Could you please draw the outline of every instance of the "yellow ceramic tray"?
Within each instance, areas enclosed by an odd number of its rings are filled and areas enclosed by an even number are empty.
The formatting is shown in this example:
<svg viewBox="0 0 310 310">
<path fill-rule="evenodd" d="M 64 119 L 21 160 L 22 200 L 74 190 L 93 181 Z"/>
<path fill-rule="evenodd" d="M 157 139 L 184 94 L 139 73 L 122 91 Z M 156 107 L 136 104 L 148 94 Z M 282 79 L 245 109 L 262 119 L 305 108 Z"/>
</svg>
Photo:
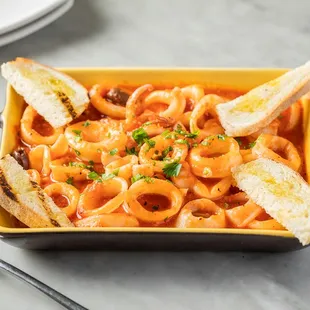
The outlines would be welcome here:
<svg viewBox="0 0 310 310">
<path fill-rule="evenodd" d="M 276 231 L 241 229 L 190 229 L 168 228 L 48 228 L 42 229 L 14 228 L 12 218 L 0 207 L 0 235 L 5 242 L 19 247 L 31 249 L 47 249 L 51 248 L 64 249 L 96 249 L 177 250 L 193 249 L 198 250 L 248 250 L 271 251 L 286 251 L 298 249 L 302 247 L 294 236 L 286 231 Z M 157 86 L 181 86 L 196 83 L 204 85 L 209 88 L 235 89 L 243 91 L 247 91 L 252 88 L 285 73 L 287 69 L 226 69 L 208 68 L 204 69 L 186 68 L 125 68 L 61 68 L 62 71 L 68 74 L 86 86 L 90 86 L 96 83 L 106 83 L 109 87 L 118 84 L 135 86 L 147 83 L 151 83 Z M 7 91 L 6 106 L 2 115 L 3 119 L 3 131 L 0 155 L 1 157 L 13 150 L 16 145 L 16 135 L 22 114 L 23 100 L 9 85 Z M 308 182 L 310 174 L 310 162 L 309 111 L 308 106 L 304 104 L 304 125 L 306 162 Z"/>
</svg>

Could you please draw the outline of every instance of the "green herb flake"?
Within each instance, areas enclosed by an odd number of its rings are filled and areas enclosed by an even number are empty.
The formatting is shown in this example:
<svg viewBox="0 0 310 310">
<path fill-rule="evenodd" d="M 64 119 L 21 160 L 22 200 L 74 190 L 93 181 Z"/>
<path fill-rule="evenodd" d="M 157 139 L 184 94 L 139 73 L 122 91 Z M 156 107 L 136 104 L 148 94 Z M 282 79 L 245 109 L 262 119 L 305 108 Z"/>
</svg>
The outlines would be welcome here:
<svg viewBox="0 0 310 310">
<path fill-rule="evenodd" d="M 143 180 L 148 183 L 154 183 L 153 177 L 152 179 L 151 177 L 140 174 L 137 174 L 131 178 L 131 182 L 134 183 L 140 180 Z"/>
<path fill-rule="evenodd" d="M 116 175 L 113 173 L 104 173 L 106 174 L 102 174 L 101 177 L 102 180 L 108 180 L 114 178 Z"/>
<path fill-rule="evenodd" d="M 163 150 L 162 153 L 162 159 L 166 158 L 169 152 L 173 151 L 173 150 L 172 146 L 169 146 Z"/>
<path fill-rule="evenodd" d="M 152 208 L 153 211 L 158 211 L 159 209 L 159 205 L 153 205 Z"/>
<path fill-rule="evenodd" d="M 115 148 L 111 150 L 110 149 L 109 154 L 113 156 L 113 155 L 117 154 L 118 150 L 119 149 Z"/>
<path fill-rule="evenodd" d="M 101 149 L 97 149 L 97 153 L 101 153 L 103 151 Z"/>
<path fill-rule="evenodd" d="M 92 180 L 96 180 L 100 177 L 99 176 L 95 171 L 91 171 L 93 172 L 88 173 L 88 178 Z"/>
<path fill-rule="evenodd" d="M 137 157 L 138 153 L 135 148 L 136 147 L 128 148 L 126 146 L 125 150 L 127 155 L 136 155 Z"/>
<path fill-rule="evenodd" d="M 118 176 L 120 168 L 119 168 L 117 169 L 115 169 L 112 173 L 115 175 L 113 176 Z"/>
<path fill-rule="evenodd" d="M 240 138 L 238 137 L 235 138 L 235 139 L 239 145 L 240 146 L 242 146 L 242 142 Z"/>
<path fill-rule="evenodd" d="M 87 127 L 91 125 L 91 124 L 88 120 L 83 123 L 83 127 Z"/>
<path fill-rule="evenodd" d="M 91 160 L 87 163 L 91 166 L 95 165 L 94 164 L 94 161 L 92 160 Z"/>
<path fill-rule="evenodd" d="M 169 218 L 167 215 L 164 219 L 164 222 L 166 222 Z"/>
<path fill-rule="evenodd" d="M 144 141 L 148 146 L 148 147 L 147 151 L 151 150 L 150 149 L 155 147 L 156 143 L 154 140 L 145 139 Z"/>
<path fill-rule="evenodd" d="M 139 129 L 134 130 L 132 134 L 132 136 L 135 141 L 138 145 L 142 145 L 145 141 L 149 139 L 149 137 L 147 133 L 144 129 L 145 128 L 137 128 Z"/>
<path fill-rule="evenodd" d="M 168 177 L 173 177 L 178 176 L 182 167 L 182 164 L 179 163 L 179 160 L 177 160 L 170 163 L 168 163 L 164 166 L 163 171 L 167 178 Z"/>
<path fill-rule="evenodd" d="M 253 148 L 255 146 L 256 142 L 256 141 L 249 143 L 249 148 Z"/>
<path fill-rule="evenodd" d="M 167 135 L 171 133 L 171 131 L 167 129 L 165 130 L 161 133 L 161 136 L 166 137 Z"/>
<path fill-rule="evenodd" d="M 198 143 L 193 143 L 192 146 L 194 148 L 198 147 Z"/>
<path fill-rule="evenodd" d="M 66 181 L 67 184 L 73 185 L 73 177 L 69 177 Z"/>
<path fill-rule="evenodd" d="M 211 169 L 209 167 L 205 167 L 203 170 L 203 175 L 207 175 L 206 176 L 210 174 L 211 174 Z"/>
<path fill-rule="evenodd" d="M 188 141 L 184 139 L 179 139 L 174 142 L 177 144 L 184 144 L 188 146 L 189 148 L 190 146 L 190 145 Z"/>
<path fill-rule="evenodd" d="M 81 155 L 81 152 L 75 149 L 74 148 L 74 151 L 78 157 L 79 156 Z"/>
<path fill-rule="evenodd" d="M 225 140 L 227 136 L 227 135 L 222 134 L 218 134 L 217 137 L 219 140 L 225 141 Z"/>
</svg>

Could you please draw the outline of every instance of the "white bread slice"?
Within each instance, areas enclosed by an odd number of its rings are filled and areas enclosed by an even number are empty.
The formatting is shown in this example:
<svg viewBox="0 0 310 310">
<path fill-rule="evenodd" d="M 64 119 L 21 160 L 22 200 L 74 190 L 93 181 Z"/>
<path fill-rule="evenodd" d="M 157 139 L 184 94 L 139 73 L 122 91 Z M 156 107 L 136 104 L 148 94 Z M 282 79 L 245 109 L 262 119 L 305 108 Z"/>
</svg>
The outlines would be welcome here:
<svg viewBox="0 0 310 310">
<path fill-rule="evenodd" d="M 81 114 L 86 108 L 89 102 L 87 90 L 79 83 L 69 76 L 50 67 L 42 65 L 29 59 L 21 58 L 16 58 L 16 60 L 2 64 L 1 68 L 1 72 L 3 76 L 19 95 L 23 96 L 25 101 L 35 109 L 46 121 L 50 123 L 52 127 L 57 128 L 66 125 Z"/>
<path fill-rule="evenodd" d="M 283 75 L 258 87 L 253 89 L 248 93 L 229 102 L 217 105 L 216 108 L 220 121 L 225 130 L 225 133 L 230 136 L 244 136 L 249 135 L 268 125 L 286 109 L 303 95 L 310 91 L 310 61 L 305 64 Z"/>
<path fill-rule="evenodd" d="M 31 228 L 56 227 L 62 227 L 73 226 L 73 225 L 64 213 L 42 189 L 37 183 L 31 181 L 28 174 L 17 162 L 12 156 L 7 155 L 0 160 L 0 206 L 9 212 L 26 225 Z"/>
<path fill-rule="evenodd" d="M 239 166 L 232 170 L 232 174 L 239 188 L 245 192 L 254 202 L 263 208 L 271 216 L 295 235 L 304 246 L 310 243 L 310 187 L 300 175 L 290 168 L 282 164 L 268 159 L 262 158 Z"/>
</svg>

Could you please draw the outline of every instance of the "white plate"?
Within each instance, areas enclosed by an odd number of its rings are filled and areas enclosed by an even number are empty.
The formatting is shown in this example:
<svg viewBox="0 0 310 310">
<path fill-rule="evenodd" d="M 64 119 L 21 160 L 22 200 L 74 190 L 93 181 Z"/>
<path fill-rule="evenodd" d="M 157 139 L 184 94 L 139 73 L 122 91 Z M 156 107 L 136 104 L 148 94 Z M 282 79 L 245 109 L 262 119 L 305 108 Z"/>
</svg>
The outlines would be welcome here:
<svg viewBox="0 0 310 310">
<path fill-rule="evenodd" d="M 2 46 L 27 36 L 40 29 L 46 26 L 57 19 L 65 13 L 73 6 L 74 2 L 74 0 L 66 0 L 63 4 L 59 6 L 51 12 L 24 26 L 15 30 L 11 31 L 8 33 L 1 35 L 0 36 L 0 46 Z"/>
<path fill-rule="evenodd" d="M 0 35 L 5 34 L 5 33 L 16 29 L 39 18 L 40 17 L 50 12 L 65 2 L 66 0 L 9 0 L 0 0 Z"/>
</svg>

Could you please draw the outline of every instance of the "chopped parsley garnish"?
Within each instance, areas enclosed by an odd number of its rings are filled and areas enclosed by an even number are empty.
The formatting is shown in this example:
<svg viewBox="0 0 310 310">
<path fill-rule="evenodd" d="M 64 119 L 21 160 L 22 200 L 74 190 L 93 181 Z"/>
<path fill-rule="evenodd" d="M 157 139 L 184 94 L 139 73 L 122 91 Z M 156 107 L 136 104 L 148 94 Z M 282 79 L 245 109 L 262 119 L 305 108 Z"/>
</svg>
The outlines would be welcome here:
<svg viewBox="0 0 310 310">
<path fill-rule="evenodd" d="M 164 220 L 165 223 L 169 218 L 167 215 Z"/>
<path fill-rule="evenodd" d="M 89 165 L 93 166 L 94 165 L 94 161 L 92 160 L 91 160 L 87 163 L 89 163 Z"/>
<path fill-rule="evenodd" d="M 148 146 L 148 147 L 147 151 L 151 149 L 152 148 L 154 148 L 156 143 L 154 140 L 146 139 L 145 138 L 145 142 Z"/>
<path fill-rule="evenodd" d="M 69 177 L 66 181 L 67 184 L 73 185 L 73 177 Z"/>
<path fill-rule="evenodd" d="M 99 178 L 99 174 L 94 171 L 93 171 L 89 173 L 88 174 L 88 178 L 92 180 L 95 180 Z"/>
<path fill-rule="evenodd" d="M 78 157 L 79 156 L 81 155 L 81 152 L 75 149 L 74 148 L 74 151 Z"/>
<path fill-rule="evenodd" d="M 150 122 L 145 122 L 142 126 L 142 127 L 146 127 L 147 126 L 152 125 L 152 122 L 148 121 Z"/>
<path fill-rule="evenodd" d="M 75 140 L 76 142 L 80 142 L 82 139 L 81 135 L 82 131 L 80 130 L 72 130 L 73 134 L 74 132 L 76 136 L 75 135 Z"/>
<path fill-rule="evenodd" d="M 242 146 L 242 142 L 240 138 L 238 137 L 235 138 L 235 139 L 239 145 L 240 146 Z"/>
<path fill-rule="evenodd" d="M 102 180 L 107 180 L 115 177 L 117 175 L 115 174 L 114 174 L 115 171 L 112 172 L 114 173 L 109 173 L 102 174 L 101 177 Z M 118 175 L 118 172 L 117 173 Z"/>
<path fill-rule="evenodd" d="M 225 140 L 227 136 L 227 135 L 222 134 L 218 134 L 217 137 L 219 140 L 225 141 Z"/>
<path fill-rule="evenodd" d="M 181 125 L 177 125 L 177 129 L 174 131 L 178 134 L 183 136 L 187 138 L 193 139 L 197 138 L 197 137 L 199 134 L 199 130 L 194 131 L 193 133 L 188 132 L 185 130 L 183 130 Z"/>
<path fill-rule="evenodd" d="M 255 146 L 256 142 L 256 141 L 249 143 L 249 148 L 253 148 Z"/>
<path fill-rule="evenodd" d="M 103 151 L 101 149 L 97 149 L 97 153 L 101 153 Z"/>
<path fill-rule="evenodd" d="M 140 180 L 143 180 L 148 183 L 154 183 L 154 181 L 151 177 L 140 174 L 137 174 L 131 178 L 131 182 L 134 183 Z"/>
<path fill-rule="evenodd" d="M 91 124 L 88 120 L 83 123 L 83 127 L 87 127 L 91 125 Z"/>
<path fill-rule="evenodd" d="M 174 151 L 173 150 L 172 146 L 169 146 L 163 150 L 162 153 L 162 159 L 163 159 L 167 156 L 170 151 Z"/>
<path fill-rule="evenodd" d="M 169 134 L 170 134 L 171 131 L 167 129 L 165 130 L 161 133 L 161 136 L 165 137 Z"/>
<path fill-rule="evenodd" d="M 95 181 L 102 182 L 103 180 L 107 180 L 115 177 L 118 173 L 118 171 L 116 170 L 112 173 L 105 173 L 100 175 L 94 171 L 93 171 L 88 174 L 88 178 Z"/>
<path fill-rule="evenodd" d="M 89 170 L 93 170 L 94 163 L 93 161 L 89 161 L 87 166 L 86 164 L 85 164 L 81 162 L 70 162 L 67 164 L 71 167 L 75 167 L 84 168 Z"/>
<path fill-rule="evenodd" d="M 153 205 L 152 208 L 153 211 L 155 211 L 159 210 L 159 205 Z"/>
<path fill-rule="evenodd" d="M 192 146 L 194 148 L 198 146 L 198 143 L 193 143 Z"/>
<path fill-rule="evenodd" d="M 138 155 L 138 153 L 135 148 L 136 147 L 129 148 L 125 147 L 127 148 L 125 150 L 127 155 Z"/>
<path fill-rule="evenodd" d="M 113 176 L 118 176 L 120 168 L 115 169 L 112 173 L 115 175 Z"/>
<path fill-rule="evenodd" d="M 144 129 L 145 128 L 137 128 L 139 129 L 134 130 L 132 134 L 133 139 L 135 140 L 137 144 L 141 146 L 145 141 L 149 139 L 149 137 L 147 133 Z"/>
<path fill-rule="evenodd" d="M 182 164 L 179 163 L 179 160 L 175 160 L 177 161 L 174 161 L 165 165 L 163 169 L 163 171 L 166 177 L 173 177 L 178 176 L 182 167 Z"/>
<path fill-rule="evenodd" d="M 113 156 L 114 155 L 119 151 L 117 150 L 119 149 L 115 148 L 111 150 L 110 149 L 109 154 Z"/>
<path fill-rule="evenodd" d="M 186 144 L 189 148 L 190 146 L 190 145 L 188 141 L 184 139 L 179 139 L 175 141 L 175 143 L 180 144 Z"/>
<path fill-rule="evenodd" d="M 205 146 L 209 146 L 210 145 L 213 140 L 214 142 L 215 136 L 210 136 L 206 138 L 201 142 L 201 145 Z"/>
<path fill-rule="evenodd" d="M 203 170 L 203 175 L 207 175 L 211 174 L 211 169 L 209 167 L 205 167 Z"/>
</svg>

